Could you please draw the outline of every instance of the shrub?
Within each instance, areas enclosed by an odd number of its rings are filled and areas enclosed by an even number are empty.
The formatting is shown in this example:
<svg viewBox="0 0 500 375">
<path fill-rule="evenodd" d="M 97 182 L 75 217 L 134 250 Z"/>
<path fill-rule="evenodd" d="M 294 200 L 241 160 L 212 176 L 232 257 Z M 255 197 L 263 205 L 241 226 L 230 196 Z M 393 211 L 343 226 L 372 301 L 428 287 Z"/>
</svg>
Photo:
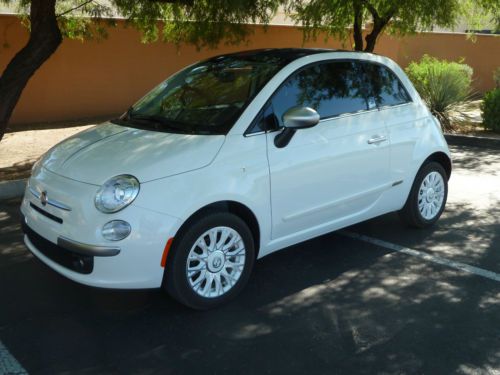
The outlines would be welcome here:
<svg viewBox="0 0 500 375">
<path fill-rule="evenodd" d="M 487 129 L 495 131 L 500 133 L 500 88 L 497 88 L 485 94 L 481 107 L 483 119 L 483 126 Z"/>
<path fill-rule="evenodd" d="M 451 115 L 455 112 L 460 112 L 460 106 L 470 99 L 472 92 L 471 88 L 473 71 L 471 67 L 461 62 L 452 62 L 444 60 L 439 60 L 425 54 L 419 62 L 413 62 L 406 68 L 406 72 L 413 83 L 416 89 L 427 104 L 432 113 L 440 120 L 444 130 L 453 130 L 453 125 L 451 121 Z"/>
<path fill-rule="evenodd" d="M 500 67 L 499 67 L 493 72 L 493 76 L 496 86 L 496 88 L 500 88 Z"/>
</svg>

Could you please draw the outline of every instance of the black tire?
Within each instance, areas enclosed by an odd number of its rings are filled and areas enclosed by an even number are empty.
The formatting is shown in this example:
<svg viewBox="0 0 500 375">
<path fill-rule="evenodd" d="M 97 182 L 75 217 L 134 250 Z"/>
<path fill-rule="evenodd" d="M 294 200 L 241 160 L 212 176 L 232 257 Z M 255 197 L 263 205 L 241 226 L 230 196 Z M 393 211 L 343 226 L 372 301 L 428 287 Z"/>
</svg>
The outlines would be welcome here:
<svg viewBox="0 0 500 375">
<path fill-rule="evenodd" d="M 432 226 L 440 217 L 446 205 L 448 190 L 448 177 L 442 165 L 436 162 L 428 162 L 422 166 L 416 176 L 409 195 L 404 207 L 399 212 L 400 217 L 407 225 L 418 228 L 426 228 Z M 440 174 L 444 183 L 444 197 L 440 208 L 435 215 L 430 219 L 426 219 L 419 210 L 419 190 L 422 183 L 426 176 L 427 176 L 432 172 L 436 172 Z"/>
<path fill-rule="evenodd" d="M 255 247 L 252 234 L 246 223 L 239 217 L 233 214 L 226 212 L 211 212 L 197 220 L 181 233 L 175 237 L 172 247 L 167 260 L 163 282 L 163 287 L 169 295 L 181 303 L 194 309 L 205 310 L 217 307 L 229 301 L 239 294 L 247 283 L 251 273 L 255 259 Z M 245 259 L 243 271 L 236 282 L 226 293 L 216 297 L 204 297 L 198 294 L 190 285 L 186 271 L 186 267 L 189 253 L 197 240 L 206 232 L 211 229 L 222 226 L 228 227 L 236 231 L 241 238 L 245 247 Z"/>
</svg>

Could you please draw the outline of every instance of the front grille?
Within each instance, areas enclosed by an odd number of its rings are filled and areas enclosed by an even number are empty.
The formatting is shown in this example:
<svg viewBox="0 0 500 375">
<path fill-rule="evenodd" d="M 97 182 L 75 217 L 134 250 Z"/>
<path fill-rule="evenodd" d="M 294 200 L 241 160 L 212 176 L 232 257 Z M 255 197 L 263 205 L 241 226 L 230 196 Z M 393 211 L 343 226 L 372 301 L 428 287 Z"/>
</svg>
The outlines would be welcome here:
<svg viewBox="0 0 500 375">
<path fill-rule="evenodd" d="M 64 220 L 46 211 L 30 202 L 30 207 L 39 213 L 52 220 L 60 224 L 62 224 Z"/>
<path fill-rule="evenodd" d="M 22 221 L 22 227 L 23 231 L 27 236 L 30 241 L 35 247 L 39 251 L 48 258 L 64 267 L 76 272 L 83 274 L 88 274 L 92 273 L 94 264 L 94 257 L 77 254 L 59 246 L 44 238 L 32 230 L 26 223 L 23 216 Z"/>
</svg>

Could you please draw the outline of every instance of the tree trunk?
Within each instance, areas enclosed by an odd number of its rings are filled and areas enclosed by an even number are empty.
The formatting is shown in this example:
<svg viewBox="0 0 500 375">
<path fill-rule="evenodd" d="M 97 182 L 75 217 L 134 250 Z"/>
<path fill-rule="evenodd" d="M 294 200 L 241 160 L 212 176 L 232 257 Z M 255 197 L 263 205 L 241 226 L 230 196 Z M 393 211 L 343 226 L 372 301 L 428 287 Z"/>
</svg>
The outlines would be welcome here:
<svg viewBox="0 0 500 375">
<path fill-rule="evenodd" d="M 383 30 L 387 24 L 388 23 L 382 20 L 379 20 L 374 22 L 372 31 L 365 37 L 366 43 L 366 45 L 364 51 L 367 52 L 373 52 L 377 41 L 378 37 Z"/>
<path fill-rule="evenodd" d="M 368 3 L 366 3 L 368 10 L 371 14 L 373 19 L 373 27 L 370 33 L 365 37 L 366 45 L 364 51 L 369 52 L 373 52 L 378 38 L 385 28 L 389 23 L 393 17 L 397 14 L 398 5 L 397 3 L 392 6 L 392 8 L 383 15 L 380 15 L 377 11 L 375 7 Z"/>
<path fill-rule="evenodd" d="M 359 51 L 363 51 L 363 44 L 362 25 L 363 17 L 361 4 L 356 0 L 353 3 L 354 19 L 353 28 L 354 46 L 354 50 Z"/>
<path fill-rule="evenodd" d="M 31 77 L 44 62 L 55 52 L 62 41 L 62 37 L 58 25 L 55 12 L 55 4 L 56 0 L 32 0 L 30 7 L 30 20 L 31 24 L 30 37 L 28 42 L 14 57 L 10 62 L 3 73 L 0 77 L 0 142 L 3 137 L 9 120 L 23 90 Z"/>
</svg>

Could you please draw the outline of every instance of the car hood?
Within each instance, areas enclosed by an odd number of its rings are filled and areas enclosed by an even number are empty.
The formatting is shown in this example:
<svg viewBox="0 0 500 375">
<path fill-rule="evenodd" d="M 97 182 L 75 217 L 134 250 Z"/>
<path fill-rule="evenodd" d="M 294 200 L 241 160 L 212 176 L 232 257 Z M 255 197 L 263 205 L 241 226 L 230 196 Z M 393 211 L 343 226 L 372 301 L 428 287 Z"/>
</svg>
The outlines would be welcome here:
<svg viewBox="0 0 500 375">
<path fill-rule="evenodd" d="M 40 163 L 41 166 L 59 175 L 90 184 L 100 185 L 113 176 L 124 174 L 134 175 L 141 183 L 186 172 L 204 167 L 211 163 L 217 154 L 225 140 L 225 135 L 199 135 L 179 134 L 151 131 L 120 126 L 110 123 L 105 123 L 79 133 L 61 142 L 46 153 Z"/>
</svg>

